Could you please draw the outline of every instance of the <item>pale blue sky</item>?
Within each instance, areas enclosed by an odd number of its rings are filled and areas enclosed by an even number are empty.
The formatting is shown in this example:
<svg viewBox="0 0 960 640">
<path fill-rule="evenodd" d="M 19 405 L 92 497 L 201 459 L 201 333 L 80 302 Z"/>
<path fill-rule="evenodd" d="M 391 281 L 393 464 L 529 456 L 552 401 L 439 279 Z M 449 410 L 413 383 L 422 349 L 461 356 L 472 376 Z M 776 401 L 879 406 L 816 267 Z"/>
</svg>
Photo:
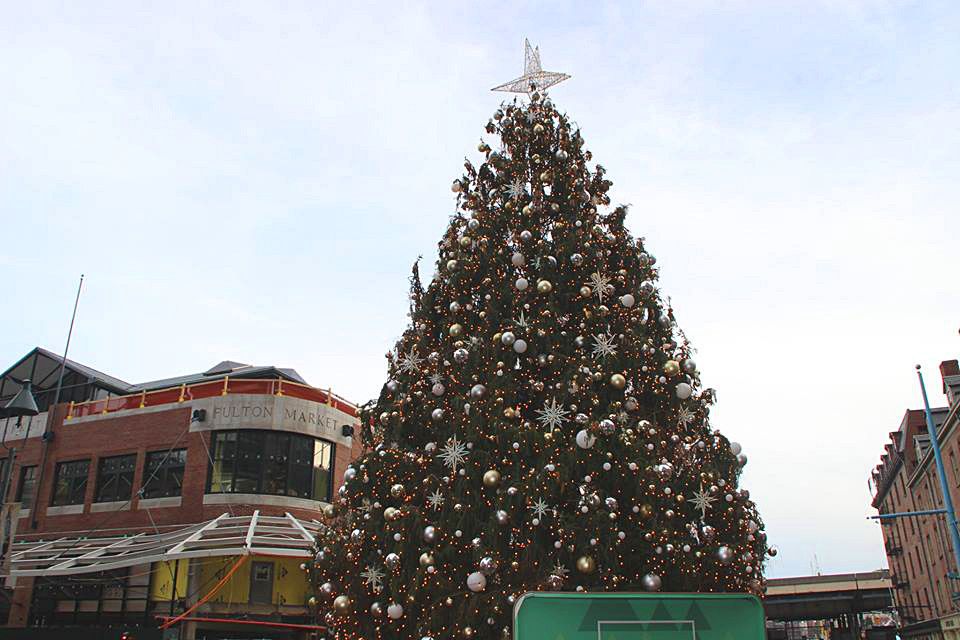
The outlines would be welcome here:
<svg viewBox="0 0 960 640">
<path fill-rule="evenodd" d="M 5 301 L 0 325 L 0 362 L 11 363 L 36 344 L 61 351 L 78 275 L 88 274 L 70 356 L 132 382 L 205 369 L 221 359 L 295 367 L 311 382 L 363 402 L 384 382 L 384 355 L 405 324 L 408 267 L 423 253 L 428 276 L 454 200 L 449 188 L 502 96 L 486 89 L 520 74 L 524 35 L 540 45 L 545 68 L 574 75 L 551 95 L 581 126 L 589 147 L 614 181 L 613 200 L 634 204 L 627 224 L 658 257 L 682 327 L 697 347 L 704 381 L 720 392 L 714 425 L 743 444 L 750 460 L 744 477 L 781 552 L 768 571 L 772 576 L 808 573 L 815 554 L 824 572 L 873 569 L 884 565 L 879 528 L 868 522 L 867 476 L 905 408 L 920 404 L 912 364 L 926 364 L 935 401 L 942 402 L 934 366 L 960 354 L 960 299 L 956 277 L 960 184 L 960 5 L 954 2 L 894 2 L 404 3 L 60 3 L 0 1 L 0 265 Z"/>
</svg>

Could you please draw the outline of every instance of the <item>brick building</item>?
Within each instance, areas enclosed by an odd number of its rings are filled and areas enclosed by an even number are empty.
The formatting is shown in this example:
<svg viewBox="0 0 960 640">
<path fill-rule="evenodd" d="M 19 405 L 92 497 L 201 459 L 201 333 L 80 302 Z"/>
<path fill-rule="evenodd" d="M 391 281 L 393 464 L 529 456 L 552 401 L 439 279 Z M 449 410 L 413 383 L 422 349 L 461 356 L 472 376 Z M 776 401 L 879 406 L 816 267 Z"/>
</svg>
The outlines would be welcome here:
<svg viewBox="0 0 960 640">
<path fill-rule="evenodd" d="M 946 521 L 941 514 L 884 520 L 881 527 L 894 591 L 894 599 L 902 625 L 901 636 L 907 638 L 960 640 L 960 603 L 955 595 L 960 595 L 960 582 L 947 576 L 957 570 Z M 923 409 L 911 409 L 906 411 L 897 430 L 890 433 L 881 462 L 872 474 L 872 485 L 875 491 L 872 506 L 882 514 L 942 508 L 942 498 Z M 956 359 L 940 364 L 941 387 L 947 398 L 947 406 L 932 409 L 953 504 L 960 507 L 960 436 L 958 430 L 960 403 L 960 368 Z"/>
<path fill-rule="evenodd" d="M 157 624 L 185 612 L 217 586 L 215 595 L 176 624 L 181 638 L 306 637 L 315 623 L 307 605 L 309 594 L 300 564 L 312 555 L 311 541 L 321 515 L 348 463 L 359 453 L 359 438 L 352 437 L 357 407 L 332 393 L 310 386 L 293 369 L 251 366 L 225 360 L 203 373 L 133 385 L 70 360 L 65 363 L 62 402 L 52 405 L 62 358 L 37 347 L 0 376 L 0 407 L 21 388 L 17 381 L 31 378 L 40 414 L 17 425 L 14 418 L 3 420 L 2 470 L 15 457 L 7 499 L 17 531 L 5 554 L 7 627 L 21 627 L 18 637 L 30 637 L 26 628 L 64 629 L 67 638 L 79 626 L 135 630 L 137 638 L 162 637 Z"/>
</svg>

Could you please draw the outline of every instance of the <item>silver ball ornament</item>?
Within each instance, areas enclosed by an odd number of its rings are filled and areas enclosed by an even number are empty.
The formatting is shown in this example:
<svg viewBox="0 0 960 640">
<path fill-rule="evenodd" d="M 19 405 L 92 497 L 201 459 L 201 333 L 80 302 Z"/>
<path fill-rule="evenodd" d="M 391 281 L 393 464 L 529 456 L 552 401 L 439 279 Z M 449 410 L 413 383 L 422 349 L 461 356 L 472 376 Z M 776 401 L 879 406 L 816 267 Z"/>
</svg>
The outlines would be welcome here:
<svg viewBox="0 0 960 640">
<path fill-rule="evenodd" d="M 479 568 L 482 573 L 489 576 L 496 572 L 499 566 L 497 560 L 490 556 L 486 556 L 481 559 L 479 564 Z"/>
<path fill-rule="evenodd" d="M 685 400 L 691 397 L 692 393 L 692 386 L 685 382 L 681 382 L 676 385 L 675 392 L 677 397 L 682 400 Z"/>
<path fill-rule="evenodd" d="M 651 592 L 659 591 L 662 587 L 662 580 L 659 575 L 652 573 L 648 573 L 643 576 L 641 583 L 644 589 Z"/>
<path fill-rule="evenodd" d="M 477 400 L 481 399 L 485 396 L 486 392 L 486 387 L 481 384 L 477 384 L 472 387 L 470 391 L 470 395 L 472 399 Z"/>
<path fill-rule="evenodd" d="M 596 438 L 585 429 L 578 432 L 575 439 L 578 446 L 583 449 L 591 449 L 595 444 Z"/>
<path fill-rule="evenodd" d="M 516 353 L 520 354 L 525 353 L 528 347 L 527 343 L 522 339 L 517 339 L 513 344 L 513 348 Z"/>
<path fill-rule="evenodd" d="M 435 408 L 431 413 L 431 417 L 434 422 L 442 421 L 445 415 L 445 411 L 441 408 Z"/>
<path fill-rule="evenodd" d="M 471 591 L 476 593 L 485 590 L 487 583 L 486 576 L 481 572 L 477 571 L 468 575 L 467 580 L 467 585 L 470 590 Z"/>
<path fill-rule="evenodd" d="M 515 334 L 509 331 L 505 331 L 501 336 L 501 343 L 506 346 L 512 346 L 516 340 Z"/>
<path fill-rule="evenodd" d="M 733 559 L 734 555 L 733 550 L 726 546 L 722 546 L 717 549 L 716 556 L 719 562 L 725 565 L 730 563 Z"/>
</svg>

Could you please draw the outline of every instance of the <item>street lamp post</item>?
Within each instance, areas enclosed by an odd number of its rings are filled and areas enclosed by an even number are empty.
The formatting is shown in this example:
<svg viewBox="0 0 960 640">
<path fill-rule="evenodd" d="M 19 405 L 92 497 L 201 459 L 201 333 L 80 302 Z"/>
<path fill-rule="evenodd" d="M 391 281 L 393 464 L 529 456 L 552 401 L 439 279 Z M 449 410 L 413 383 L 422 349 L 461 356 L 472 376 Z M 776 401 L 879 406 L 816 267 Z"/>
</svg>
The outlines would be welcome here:
<svg viewBox="0 0 960 640">
<path fill-rule="evenodd" d="M 943 514 L 946 518 L 954 554 L 954 571 L 948 571 L 946 577 L 951 580 L 960 580 L 960 531 L 950 493 L 939 444 L 938 436 L 929 403 L 920 365 L 916 365 L 924 406 L 924 414 L 932 452 L 941 490 L 943 506 L 931 509 L 918 511 L 883 514 L 868 517 L 882 521 L 905 517 L 914 517 Z M 960 599 L 960 593 L 954 592 L 953 597 L 954 601 Z"/>
<path fill-rule="evenodd" d="M 936 427 L 934 423 L 920 366 L 916 367 L 924 404 L 925 419 L 940 483 L 945 514 L 954 552 L 954 567 L 958 571 L 952 574 L 948 573 L 948 577 L 955 579 L 960 578 L 960 535 L 956 516 L 949 491 L 949 487 L 941 455 Z"/>
<path fill-rule="evenodd" d="M 22 418 L 26 416 L 30 417 L 38 415 L 39 411 L 33 395 L 31 380 L 18 381 L 22 388 L 0 411 L 0 417 L 6 418 L 17 417 L 16 430 L 20 429 L 22 425 Z M 8 419 L 4 426 L 2 444 L 8 453 L 0 490 L 0 505 L 5 504 L 11 481 L 16 453 L 15 447 L 9 447 L 6 441 Z M 0 540 L 0 546 L 4 542 Z"/>
</svg>

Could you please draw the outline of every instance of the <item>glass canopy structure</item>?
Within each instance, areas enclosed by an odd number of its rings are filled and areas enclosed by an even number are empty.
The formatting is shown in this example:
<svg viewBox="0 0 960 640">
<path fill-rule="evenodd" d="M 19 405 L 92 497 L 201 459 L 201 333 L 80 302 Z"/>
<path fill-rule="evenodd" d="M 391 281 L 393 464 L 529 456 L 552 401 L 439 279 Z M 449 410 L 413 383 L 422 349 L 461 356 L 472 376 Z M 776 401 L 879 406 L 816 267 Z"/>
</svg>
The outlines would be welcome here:
<svg viewBox="0 0 960 640">
<path fill-rule="evenodd" d="M 317 521 L 301 520 L 288 513 L 283 516 L 263 516 L 256 510 L 252 515 L 232 516 L 225 513 L 210 521 L 158 532 L 109 537 L 64 537 L 43 541 L 16 542 L 11 547 L 7 572 L 11 576 L 59 576 L 92 573 L 152 563 L 182 559 L 225 556 L 259 555 L 311 559 L 316 535 L 324 525 Z"/>
</svg>

